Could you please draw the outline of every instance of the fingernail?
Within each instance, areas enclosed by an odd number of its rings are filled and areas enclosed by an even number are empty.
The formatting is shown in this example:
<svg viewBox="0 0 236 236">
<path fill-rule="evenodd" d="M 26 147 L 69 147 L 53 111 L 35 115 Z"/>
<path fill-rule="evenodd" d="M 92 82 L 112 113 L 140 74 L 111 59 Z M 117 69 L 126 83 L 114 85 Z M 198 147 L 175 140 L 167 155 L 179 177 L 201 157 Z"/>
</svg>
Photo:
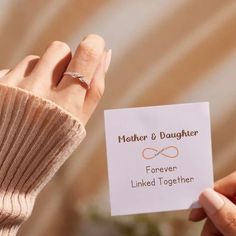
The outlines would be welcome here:
<svg viewBox="0 0 236 236">
<path fill-rule="evenodd" d="M 106 56 L 105 63 L 105 74 L 107 72 L 111 61 L 112 51 L 113 50 L 109 49 Z"/>
<path fill-rule="evenodd" d="M 87 39 L 88 35 L 85 35 L 82 39 L 81 41 L 83 41 Z"/>
<path fill-rule="evenodd" d="M 217 211 L 223 207 L 224 203 L 223 199 L 221 198 L 219 194 L 214 191 L 215 190 L 208 188 L 210 189 L 206 189 L 201 195 L 200 194 L 199 201 L 202 206 L 206 211 L 207 214 L 212 215 L 216 213 Z"/>
</svg>

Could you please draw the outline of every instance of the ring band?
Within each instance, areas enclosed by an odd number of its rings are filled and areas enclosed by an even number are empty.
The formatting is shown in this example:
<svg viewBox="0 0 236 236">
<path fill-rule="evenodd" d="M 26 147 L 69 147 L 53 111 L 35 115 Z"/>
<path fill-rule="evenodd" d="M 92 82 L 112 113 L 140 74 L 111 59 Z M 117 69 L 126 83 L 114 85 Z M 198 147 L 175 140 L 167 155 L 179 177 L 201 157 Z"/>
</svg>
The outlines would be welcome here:
<svg viewBox="0 0 236 236">
<path fill-rule="evenodd" d="M 84 87 L 87 89 L 90 89 L 90 84 L 84 79 L 84 75 L 82 75 L 82 74 L 78 72 L 73 72 L 68 71 L 64 72 L 64 76 L 65 75 L 71 76 L 71 77 L 79 80 L 83 86 Z"/>
</svg>

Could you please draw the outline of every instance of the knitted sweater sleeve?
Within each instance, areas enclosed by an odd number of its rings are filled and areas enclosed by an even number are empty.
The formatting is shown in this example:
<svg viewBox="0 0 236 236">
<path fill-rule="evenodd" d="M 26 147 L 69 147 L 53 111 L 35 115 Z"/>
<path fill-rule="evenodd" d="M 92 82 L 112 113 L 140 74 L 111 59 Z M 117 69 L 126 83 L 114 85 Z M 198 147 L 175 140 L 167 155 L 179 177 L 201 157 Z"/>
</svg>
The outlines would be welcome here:
<svg viewBox="0 0 236 236">
<path fill-rule="evenodd" d="M 85 129 L 78 118 L 75 117 L 66 110 L 49 100 L 38 96 L 26 90 L 16 87 L 10 86 L 0 83 L 0 236 L 15 236 L 20 226 L 31 214 L 35 199 L 37 195 L 76 148 L 86 135 Z"/>
</svg>

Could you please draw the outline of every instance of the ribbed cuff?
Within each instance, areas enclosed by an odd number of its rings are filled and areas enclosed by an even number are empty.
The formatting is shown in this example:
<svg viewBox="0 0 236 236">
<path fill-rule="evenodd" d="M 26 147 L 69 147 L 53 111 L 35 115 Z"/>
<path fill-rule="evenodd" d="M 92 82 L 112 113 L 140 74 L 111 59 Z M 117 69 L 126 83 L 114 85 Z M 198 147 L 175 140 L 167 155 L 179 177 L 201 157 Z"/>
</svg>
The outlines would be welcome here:
<svg viewBox="0 0 236 236">
<path fill-rule="evenodd" d="M 79 119 L 61 107 L 49 100 L 38 96 L 26 90 L 16 87 L 11 87 L 0 83 L 0 235 L 14 235 L 20 225 L 28 218 L 32 211 L 36 195 L 40 191 L 77 147 L 86 135 L 85 129 Z"/>
</svg>

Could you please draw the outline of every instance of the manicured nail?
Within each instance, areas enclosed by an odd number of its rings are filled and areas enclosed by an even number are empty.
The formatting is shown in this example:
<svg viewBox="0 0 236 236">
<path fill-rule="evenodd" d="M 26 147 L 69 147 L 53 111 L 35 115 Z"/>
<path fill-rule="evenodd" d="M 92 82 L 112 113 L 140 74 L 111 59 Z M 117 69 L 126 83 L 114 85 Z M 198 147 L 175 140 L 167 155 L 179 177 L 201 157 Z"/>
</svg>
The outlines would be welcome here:
<svg viewBox="0 0 236 236">
<path fill-rule="evenodd" d="M 206 211 L 209 215 L 212 215 L 216 213 L 216 211 L 217 211 L 222 208 L 224 204 L 224 200 L 221 198 L 219 194 L 214 191 L 215 190 L 208 188 L 210 189 L 206 189 L 200 196 L 199 201 L 202 206 Z"/>
<path fill-rule="evenodd" d="M 83 41 L 87 39 L 88 35 L 85 35 L 82 39 L 81 41 Z"/>
<path fill-rule="evenodd" d="M 106 56 L 105 63 L 105 72 L 107 72 L 111 61 L 112 51 L 113 50 L 109 49 Z"/>
</svg>

